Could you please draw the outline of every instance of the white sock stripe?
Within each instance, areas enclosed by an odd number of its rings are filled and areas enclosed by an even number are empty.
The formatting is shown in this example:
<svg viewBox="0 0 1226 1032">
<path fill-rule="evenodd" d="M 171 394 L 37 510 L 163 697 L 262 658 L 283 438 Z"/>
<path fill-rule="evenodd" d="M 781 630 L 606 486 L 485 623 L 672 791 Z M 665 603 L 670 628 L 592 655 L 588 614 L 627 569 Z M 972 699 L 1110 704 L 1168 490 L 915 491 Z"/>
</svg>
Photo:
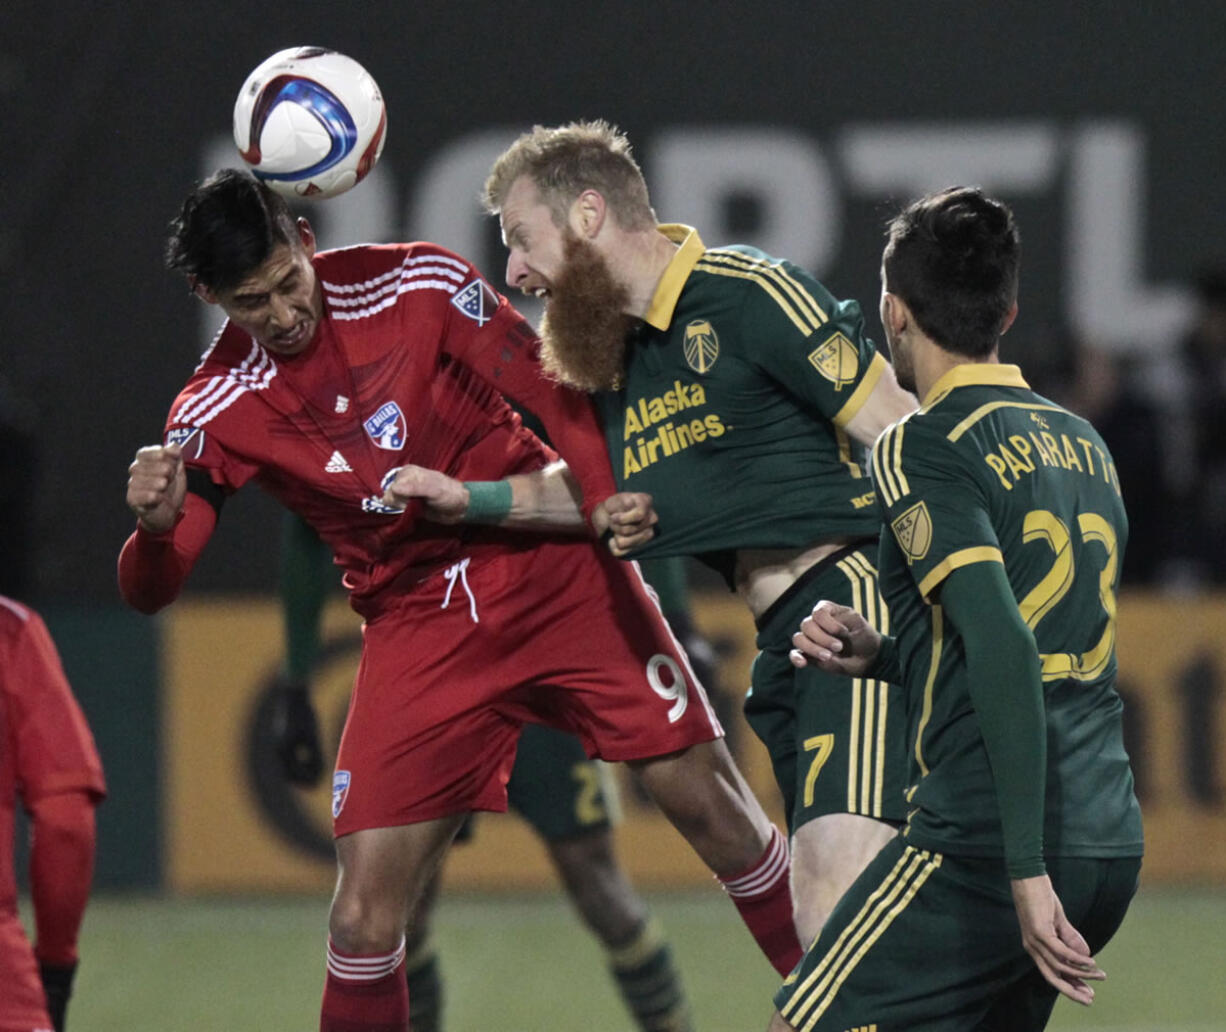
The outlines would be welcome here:
<svg viewBox="0 0 1226 1032">
<path fill-rule="evenodd" d="M 405 941 L 403 936 L 397 949 L 388 954 L 373 956 L 348 956 L 336 953 L 329 939 L 326 964 L 328 972 L 339 980 L 351 982 L 372 982 L 386 977 L 396 971 L 405 955 Z"/>
<path fill-rule="evenodd" d="M 789 866 L 789 855 L 786 842 L 777 828 L 773 828 L 771 841 L 762 859 L 754 869 L 736 879 L 722 883 L 725 890 L 729 895 L 740 898 L 757 896 L 773 888 L 781 878 L 786 878 Z"/>
</svg>

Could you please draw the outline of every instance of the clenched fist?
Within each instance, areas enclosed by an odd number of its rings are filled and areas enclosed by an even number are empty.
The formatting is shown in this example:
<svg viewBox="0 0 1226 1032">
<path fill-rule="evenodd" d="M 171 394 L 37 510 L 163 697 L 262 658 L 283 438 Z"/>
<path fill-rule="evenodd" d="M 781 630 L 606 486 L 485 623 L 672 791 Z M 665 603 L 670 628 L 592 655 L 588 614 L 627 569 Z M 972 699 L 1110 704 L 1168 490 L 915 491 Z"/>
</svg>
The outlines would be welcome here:
<svg viewBox="0 0 1226 1032">
<path fill-rule="evenodd" d="M 134 460 L 130 465 L 126 501 L 146 531 L 157 534 L 164 533 L 172 529 L 183 506 L 186 493 L 186 473 L 179 445 L 150 446 L 139 449 Z"/>
</svg>

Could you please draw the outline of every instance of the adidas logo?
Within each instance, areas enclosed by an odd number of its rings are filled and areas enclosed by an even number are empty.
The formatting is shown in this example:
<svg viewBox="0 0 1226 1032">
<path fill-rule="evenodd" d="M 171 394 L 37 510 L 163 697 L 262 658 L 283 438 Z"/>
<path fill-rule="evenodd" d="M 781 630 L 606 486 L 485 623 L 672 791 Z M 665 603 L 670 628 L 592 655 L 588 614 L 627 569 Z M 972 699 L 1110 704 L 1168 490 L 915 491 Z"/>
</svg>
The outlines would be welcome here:
<svg viewBox="0 0 1226 1032">
<path fill-rule="evenodd" d="M 339 473 L 352 472 L 352 468 L 343 457 L 339 451 L 334 451 L 331 456 L 325 467 L 325 472 L 330 473 Z"/>
</svg>

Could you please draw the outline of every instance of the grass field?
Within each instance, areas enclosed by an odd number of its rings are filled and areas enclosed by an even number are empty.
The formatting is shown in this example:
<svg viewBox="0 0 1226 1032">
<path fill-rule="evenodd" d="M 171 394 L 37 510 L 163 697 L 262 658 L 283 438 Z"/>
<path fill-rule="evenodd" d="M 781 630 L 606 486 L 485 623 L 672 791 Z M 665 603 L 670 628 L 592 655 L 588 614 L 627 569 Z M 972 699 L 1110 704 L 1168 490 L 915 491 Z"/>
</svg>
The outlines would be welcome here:
<svg viewBox="0 0 1226 1032">
<path fill-rule="evenodd" d="M 72 1032 L 303 1032 L 317 1028 L 326 899 L 166 899 L 100 896 L 91 904 L 82 938 L 82 964 L 68 1022 Z M 622 1032 L 631 1028 L 604 973 L 599 949 L 577 924 L 563 900 L 550 896 L 466 896 L 445 898 L 439 909 L 436 936 L 447 980 L 448 1032 L 539 1032 L 559 1030 Z M 1148 889 L 1138 897 L 1120 934 L 1100 957 L 1109 977 L 1090 1010 L 1062 1001 L 1049 1028 L 1112 1030 L 1116 1032 L 1207 1032 L 1226 1029 L 1226 893 Z M 777 979 L 754 950 L 730 906 L 715 892 L 649 897 L 672 937 L 701 1032 L 762 1032 Z"/>
</svg>

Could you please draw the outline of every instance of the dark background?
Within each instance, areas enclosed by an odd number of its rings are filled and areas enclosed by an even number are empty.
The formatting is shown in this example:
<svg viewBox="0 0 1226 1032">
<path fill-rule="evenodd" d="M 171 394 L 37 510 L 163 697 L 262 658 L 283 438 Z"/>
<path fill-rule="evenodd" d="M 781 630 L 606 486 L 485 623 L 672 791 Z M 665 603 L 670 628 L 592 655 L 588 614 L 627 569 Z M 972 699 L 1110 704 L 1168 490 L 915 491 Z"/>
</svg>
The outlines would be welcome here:
<svg viewBox="0 0 1226 1032">
<path fill-rule="evenodd" d="M 678 129 L 774 128 L 810 141 L 824 157 L 839 202 L 837 240 L 817 274 L 837 293 L 862 298 L 875 336 L 881 227 L 894 201 L 857 190 L 839 156 L 849 126 L 1038 125 L 1058 143 L 1049 186 L 1012 197 L 1025 238 L 1023 316 L 1010 341 L 1024 364 L 1050 352 L 1048 328 L 1069 316 L 1069 164 L 1076 135 L 1089 125 L 1119 125 L 1143 142 L 1143 162 L 1132 178 L 1140 203 L 1139 281 L 1170 287 L 1225 254 L 1226 91 L 1223 76 L 1226 6 L 1219 3 L 809 3 L 423 4 L 364 2 L 299 4 L 208 3 L 36 4 L 21 1 L 0 12 L 0 97 L 6 148 L 0 204 L 0 371 L 15 418 L 32 431 L 38 445 L 30 599 L 113 603 L 115 555 L 133 522 L 123 503 L 126 466 L 136 448 L 159 437 L 164 414 L 201 346 L 200 307 L 160 262 L 165 225 L 205 166 L 207 141 L 228 135 L 233 97 L 249 70 L 275 49 L 308 42 L 355 55 L 376 76 L 388 100 L 389 138 L 379 172 L 396 200 L 383 224 L 383 238 L 413 237 L 453 216 L 414 209 L 423 177 L 446 146 L 481 129 L 515 130 L 580 117 L 606 117 L 627 129 L 652 182 L 652 153 Z M 196 590 L 268 588 L 273 578 L 275 511 L 266 501 L 236 498 L 192 584 Z M 754 237 L 762 204 L 731 189 L 725 198 L 723 226 L 700 226 L 709 245 Z M 1147 331 L 1105 345 L 1157 356 L 1169 350 L 1169 335 Z M 500 285 L 503 260 L 491 225 L 477 260 Z"/>
</svg>

